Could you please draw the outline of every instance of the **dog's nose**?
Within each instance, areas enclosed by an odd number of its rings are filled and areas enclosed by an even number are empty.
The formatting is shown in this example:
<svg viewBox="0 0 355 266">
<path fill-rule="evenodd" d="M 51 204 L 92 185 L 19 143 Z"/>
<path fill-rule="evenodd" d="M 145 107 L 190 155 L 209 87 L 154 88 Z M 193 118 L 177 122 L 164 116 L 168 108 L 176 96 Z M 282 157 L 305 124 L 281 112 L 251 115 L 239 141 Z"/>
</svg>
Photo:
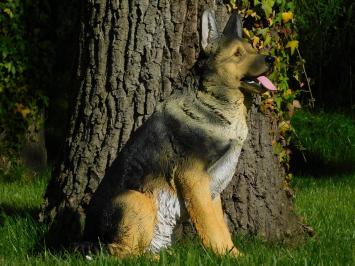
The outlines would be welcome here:
<svg viewBox="0 0 355 266">
<path fill-rule="evenodd" d="M 268 65 L 272 66 L 273 65 L 275 61 L 275 57 L 271 56 L 267 56 L 265 57 L 265 61 Z"/>
</svg>

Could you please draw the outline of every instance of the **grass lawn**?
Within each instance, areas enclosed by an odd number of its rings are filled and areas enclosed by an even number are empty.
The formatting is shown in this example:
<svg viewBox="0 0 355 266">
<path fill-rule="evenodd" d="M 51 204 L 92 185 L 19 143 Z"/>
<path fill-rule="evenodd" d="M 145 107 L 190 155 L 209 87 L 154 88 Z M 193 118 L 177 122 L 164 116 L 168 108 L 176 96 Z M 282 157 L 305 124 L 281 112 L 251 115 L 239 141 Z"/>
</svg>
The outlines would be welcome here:
<svg viewBox="0 0 355 266">
<path fill-rule="evenodd" d="M 133 258 L 122 261 L 118 261 L 105 255 L 100 255 L 89 261 L 80 256 L 69 252 L 53 253 L 44 247 L 42 238 L 46 231 L 46 226 L 36 223 L 36 215 L 40 206 L 48 174 L 31 179 L 11 180 L 0 176 L 0 265 L 115 265 L 119 264 L 132 265 L 262 265 L 355 265 L 355 172 L 351 167 L 345 172 L 339 171 L 339 174 L 325 174 L 315 177 L 304 171 L 293 179 L 293 186 L 296 192 L 295 202 L 298 213 L 315 229 L 316 235 L 297 248 L 290 249 L 282 245 L 266 243 L 259 239 L 251 237 L 239 237 L 235 240 L 238 246 L 246 255 L 238 260 L 228 257 L 217 257 L 202 248 L 198 241 L 175 246 L 170 250 L 161 252 L 159 261 L 145 257 Z M 344 161 L 351 166 L 351 162 L 355 163 L 355 125 L 354 121 L 345 117 L 335 115 L 337 122 L 333 123 L 334 130 L 339 130 L 339 124 L 343 125 L 343 129 L 334 133 L 332 127 L 317 127 L 316 135 L 310 133 L 311 129 L 307 130 L 304 121 L 317 121 L 324 124 L 327 118 L 332 121 L 332 115 L 322 114 L 313 115 L 303 112 L 295 117 L 295 127 L 302 142 L 312 156 L 317 156 L 321 161 L 330 163 L 335 161 L 337 166 Z"/>
</svg>

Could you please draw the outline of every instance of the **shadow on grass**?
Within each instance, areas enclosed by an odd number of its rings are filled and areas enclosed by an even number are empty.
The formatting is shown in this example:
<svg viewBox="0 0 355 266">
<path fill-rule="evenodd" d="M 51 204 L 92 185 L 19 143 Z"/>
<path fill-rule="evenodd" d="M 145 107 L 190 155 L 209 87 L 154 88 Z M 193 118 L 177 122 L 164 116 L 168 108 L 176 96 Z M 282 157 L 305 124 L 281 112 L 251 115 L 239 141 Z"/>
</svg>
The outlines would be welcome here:
<svg viewBox="0 0 355 266">
<path fill-rule="evenodd" d="M 290 163 L 291 167 L 291 172 L 296 175 L 303 176 L 312 176 L 316 178 L 321 178 L 323 177 L 330 178 L 334 177 L 335 178 L 342 176 L 350 175 L 355 173 L 355 162 L 350 160 L 338 161 L 333 161 L 325 160 L 321 155 L 307 151 L 302 154 L 299 150 L 293 150 Z"/>
<path fill-rule="evenodd" d="M 22 218 L 29 217 L 33 218 L 35 220 L 37 219 L 38 211 L 39 213 L 39 208 L 18 207 L 4 203 L 0 203 L 0 217 L 8 216 L 9 217 L 18 217 Z M 0 226 L 2 225 L 3 221 L 1 220 L 4 220 L 0 218 Z"/>
<path fill-rule="evenodd" d="M 4 203 L 0 203 L 0 228 L 6 226 L 5 220 L 10 218 L 10 224 L 13 223 L 12 219 L 19 220 L 23 220 L 22 223 L 29 228 L 34 229 L 33 233 L 32 238 L 36 239 L 36 244 L 29 249 L 28 252 L 31 256 L 36 256 L 42 254 L 44 250 L 50 250 L 53 254 L 57 253 L 58 254 L 62 254 L 66 251 L 61 247 L 56 249 L 49 249 L 47 243 L 47 235 L 48 229 L 47 225 L 39 222 L 38 220 L 38 216 L 40 209 L 35 207 L 31 208 L 13 206 L 13 205 Z"/>
</svg>

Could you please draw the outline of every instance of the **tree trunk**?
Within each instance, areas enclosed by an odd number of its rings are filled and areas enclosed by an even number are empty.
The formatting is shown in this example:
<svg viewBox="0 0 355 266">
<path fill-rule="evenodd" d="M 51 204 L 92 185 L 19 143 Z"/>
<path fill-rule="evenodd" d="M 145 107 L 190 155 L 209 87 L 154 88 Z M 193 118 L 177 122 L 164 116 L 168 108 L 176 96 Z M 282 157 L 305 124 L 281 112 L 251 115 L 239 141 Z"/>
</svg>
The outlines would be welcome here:
<svg viewBox="0 0 355 266">
<path fill-rule="evenodd" d="M 61 162 L 55 169 L 45 195 L 45 202 L 40 216 L 41 220 L 51 224 L 50 235 L 54 236 L 57 243 L 66 243 L 80 240 L 84 228 L 85 212 L 92 195 L 118 152 L 137 128 L 152 114 L 157 103 L 169 96 L 175 88 L 186 88 L 186 75 L 196 62 L 200 51 L 200 18 L 203 11 L 209 7 L 216 8 L 217 23 L 223 26 L 228 18 L 227 10 L 221 1 L 217 1 L 216 7 L 213 0 L 200 1 L 194 0 L 189 1 L 149 0 L 142 1 L 128 0 L 115 1 L 85 0 L 81 9 L 81 17 L 76 78 L 73 86 L 78 92 L 73 109 Z M 285 194 L 282 187 L 285 172 L 272 151 L 270 130 L 275 126 L 270 119 L 257 112 L 257 106 L 250 109 L 250 134 L 238 167 L 238 174 L 223 195 L 224 202 L 231 227 L 235 232 L 240 229 L 263 235 L 268 239 L 281 239 L 298 228 L 297 221 L 289 208 L 292 204 Z"/>
</svg>

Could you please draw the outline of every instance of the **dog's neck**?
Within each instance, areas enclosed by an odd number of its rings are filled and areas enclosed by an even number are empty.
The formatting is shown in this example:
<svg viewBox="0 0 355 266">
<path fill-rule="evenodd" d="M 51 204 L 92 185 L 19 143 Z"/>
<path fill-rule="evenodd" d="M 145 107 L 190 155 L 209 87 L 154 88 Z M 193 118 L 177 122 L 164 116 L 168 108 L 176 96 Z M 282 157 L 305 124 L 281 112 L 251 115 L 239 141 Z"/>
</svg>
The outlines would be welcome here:
<svg viewBox="0 0 355 266">
<path fill-rule="evenodd" d="M 202 86 L 200 90 L 198 90 L 202 93 L 204 93 L 208 94 L 213 97 L 218 101 L 222 103 L 229 104 L 235 104 L 239 105 L 239 104 L 244 102 L 244 95 L 238 87 L 239 84 L 232 88 L 221 82 L 216 78 L 212 76 L 210 76 L 202 81 Z"/>
</svg>

